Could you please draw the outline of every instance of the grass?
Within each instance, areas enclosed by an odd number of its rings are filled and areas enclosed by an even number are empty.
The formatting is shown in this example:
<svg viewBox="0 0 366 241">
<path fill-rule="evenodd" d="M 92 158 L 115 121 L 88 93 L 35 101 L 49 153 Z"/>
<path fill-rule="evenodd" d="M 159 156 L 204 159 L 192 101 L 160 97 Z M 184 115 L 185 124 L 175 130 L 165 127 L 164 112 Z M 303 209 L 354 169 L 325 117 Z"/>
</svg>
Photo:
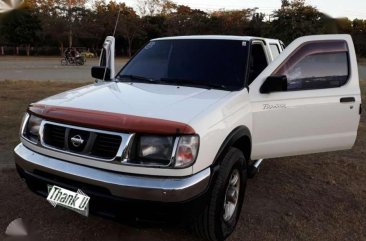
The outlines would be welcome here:
<svg viewBox="0 0 366 241">
<path fill-rule="evenodd" d="M 18 134 L 21 120 L 25 111 L 26 111 L 28 105 L 31 103 L 52 95 L 87 84 L 88 83 L 74 83 L 43 81 L 0 81 L 0 124 L 0 163 L 8 162 L 9 158 L 12 154 L 12 150 L 19 141 Z"/>
<path fill-rule="evenodd" d="M 366 58 L 360 58 L 359 57 L 358 62 L 362 64 L 366 64 Z"/>
</svg>

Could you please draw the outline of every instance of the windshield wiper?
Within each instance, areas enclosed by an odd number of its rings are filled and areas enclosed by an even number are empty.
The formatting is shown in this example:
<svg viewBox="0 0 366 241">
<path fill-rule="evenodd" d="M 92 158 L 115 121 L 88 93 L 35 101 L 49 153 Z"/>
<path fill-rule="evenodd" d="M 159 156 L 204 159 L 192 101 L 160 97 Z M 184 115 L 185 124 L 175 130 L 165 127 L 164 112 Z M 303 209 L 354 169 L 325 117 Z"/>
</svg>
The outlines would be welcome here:
<svg viewBox="0 0 366 241">
<path fill-rule="evenodd" d="M 135 75 L 121 75 L 117 76 L 118 77 L 116 78 L 120 80 L 125 79 L 129 79 L 131 81 L 136 82 L 151 83 L 155 83 L 159 82 L 153 79 L 141 76 Z"/>
<path fill-rule="evenodd" d="M 206 81 L 199 81 L 186 79 L 172 78 L 162 78 L 158 80 L 136 75 L 121 75 L 116 78 L 120 80 L 124 79 L 128 79 L 129 81 L 138 82 L 148 83 L 159 84 L 175 85 L 188 86 L 205 88 L 209 89 L 213 89 L 228 90 L 227 86 L 220 84 L 210 83 Z"/>
<path fill-rule="evenodd" d="M 186 79 L 172 78 L 162 78 L 158 81 L 161 83 L 174 84 L 185 86 L 199 87 L 203 87 L 209 89 L 213 89 L 228 90 L 227 86 L 220 84 L 211 83 L 207 81 L 199 81 Z"/>
</svg>

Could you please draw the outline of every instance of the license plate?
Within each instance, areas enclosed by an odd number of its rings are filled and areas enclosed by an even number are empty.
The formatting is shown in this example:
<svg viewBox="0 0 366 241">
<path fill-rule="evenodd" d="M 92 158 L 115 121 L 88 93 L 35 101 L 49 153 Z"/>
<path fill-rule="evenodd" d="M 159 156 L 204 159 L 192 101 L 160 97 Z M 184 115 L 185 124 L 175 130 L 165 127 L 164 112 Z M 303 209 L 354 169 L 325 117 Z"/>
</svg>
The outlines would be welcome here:
<svg viewBox="0 0 366 241">
<path fill-rule="evenodd" d="M 76 212 L 84 216 L 88 216 L 89 214 L 89 205 L 90 197 L 88 196 L 79 189 L 75 192 L 66 189 L 53 185 L 47 185 L 48 189 L 48 193 L 47 200 L 53 207 L 60 206 Z"/>
</svg>

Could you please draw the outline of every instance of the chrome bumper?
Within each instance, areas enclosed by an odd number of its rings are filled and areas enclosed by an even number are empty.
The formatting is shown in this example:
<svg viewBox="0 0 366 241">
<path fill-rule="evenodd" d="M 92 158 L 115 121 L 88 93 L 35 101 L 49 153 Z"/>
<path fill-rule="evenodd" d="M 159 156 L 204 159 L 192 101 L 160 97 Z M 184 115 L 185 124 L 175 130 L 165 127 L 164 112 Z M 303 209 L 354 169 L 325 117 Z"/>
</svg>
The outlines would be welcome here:
<svg viewBox="0 0 366 241">
<path fill-rule="evenodd" d="M 15 161 L 17 165 L 30 174 L 35 170 L 41 171 L 71 180 L 101 187 L 109 190 L 112 195 L 116 197 L 143 200 L 165 202 L 182 202 L 193 198 L 204 192 L 208 186 L 210 178 L 210 167 L 194 175 L 182 178 L 175 178 L 171 177 L 167 178 L 130 175 L 122 173 L 118 173 L 80 165 L 68 162 L 39 154 L 27 148 L 23 144 L 19 144 L 14 150 L 15 154 Z"/>
</svg>

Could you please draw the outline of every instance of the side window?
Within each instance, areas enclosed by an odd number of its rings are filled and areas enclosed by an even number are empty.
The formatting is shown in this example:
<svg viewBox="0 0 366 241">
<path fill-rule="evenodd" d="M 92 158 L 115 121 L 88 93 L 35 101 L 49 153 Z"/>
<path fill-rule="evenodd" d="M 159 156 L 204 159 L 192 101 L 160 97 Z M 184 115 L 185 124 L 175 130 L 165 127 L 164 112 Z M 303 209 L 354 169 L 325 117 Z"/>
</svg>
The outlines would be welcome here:
<svg viewBox="0 0 366 241">
<path fill-rule="evenodd" d="M 279 48 L 277 44 L 270 44 L 270 48 L 272 53 L 273 59 L 277 57 L 280 53 L 280 52 Z"/>
<path fill-rule="evenodd" d="M 331 88 L 333 88 L 342 86 L 347 82 L 349 75 L 348 50 L 346 41 L 321 41 L 319 42 L 313 42 L 302 45 L 296 50 L 284 62 L 272 75 L 277 76 L 287 76 L 287 91 Z"/>
<path fill-rule="evenodd" d="M 266 68 L 268 64 L 265 52 L 264 51 L 262 44 L 258 43 L 253 43 L 251 47 L 250 61 L 249 64 L 249 74 L 248 85 L 250 85 L 259 74 Z"/>
</svg>

